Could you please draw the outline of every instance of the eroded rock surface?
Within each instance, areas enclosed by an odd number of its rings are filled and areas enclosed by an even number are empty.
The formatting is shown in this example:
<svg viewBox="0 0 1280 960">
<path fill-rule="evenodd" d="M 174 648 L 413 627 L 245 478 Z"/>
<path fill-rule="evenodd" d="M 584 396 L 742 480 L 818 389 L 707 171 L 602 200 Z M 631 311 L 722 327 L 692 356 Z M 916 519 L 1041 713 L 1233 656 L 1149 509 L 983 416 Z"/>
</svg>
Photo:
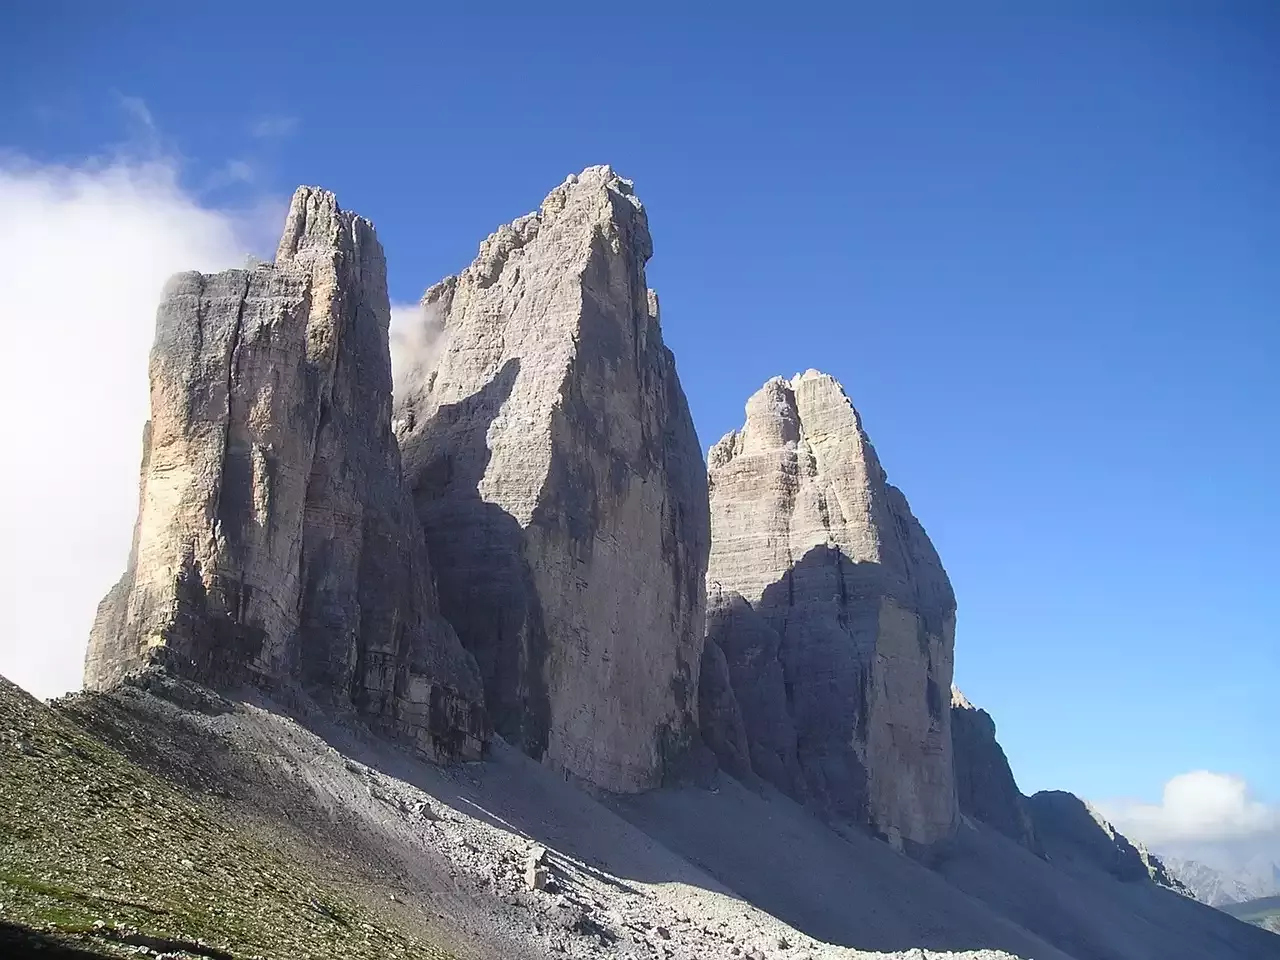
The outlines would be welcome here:
<svg viewBox="0 0 1280 960">
<path fill-rule="evenodd" d="M 948 580 L 934 549 L 901 493 L 889 484 L 849 399 L 834 378 L 812 370 L 789 381 L 776 377 L 748 400 L 746 424 L 714 445 L 709 456 L 712 545 L 709 567 L 708 634 L 722 650 L 747 734 L 753 770 L 783 790 L 831 815 L 868 822 L 896 843 L 929 844 L 950 834 L 957 819 L 947 692 L 952 676 L 955 600 Z M 719 731 L 709 730 L 708 743 L 724 739 Z"/>
<path fill-rule="evenodd" d="M 951 724 L 958 804 L 962 812 L 985 823 L 1038 854 L 1043 852 L 1034 830 L 1026 799 L 1019 790 L 1005 754 L 997 740 L 995 723 L 988 712 L 974 706 L 954 685 L 951 692 Z"/>
<path fill-rule="evenodd" d="M 553 190 L 536 211 L 491 234 L 470 268 L 431 287 L 423 297 L 424 322 L 440 325 L 433 362 L 413 366 L 398 390 L 396 424 L 416 505 L 437 570 L 444 613 L 479 663 L 496 729 L 531 755 L 605 789 L 626 792 L 655 787 L 694 740 L 697 679 L 703 641 L 708 512 L 703 460 L 671 354 L 662 341 L 656 296 L 646 286 L 644 267 L 652 250 L 645 211 L 628 182 L 606 167 L 592 167 Z"/>
<path fill-rule="evenodd" d="M 435 755 L 478 755 L 486 729 L 478 669 L 439 612 L 427 557 L 390 427 L 389 313 L 383 252 L 370 222 L 340 209 L 332 193 L 304 186 L 294 195 L 275 263 L 211 275 L 183 273 L 170 280 L 160 307 L 150 365 L 151 419 L 145 432 L 139 513 L 126 574 L 100 605 L 87 652 L 86 686 L 104 689 L 157 655 L 204 683 L 240 682 L 295 683 L 352 704 L 383 727 L 405 735 Z"/>
</svg>

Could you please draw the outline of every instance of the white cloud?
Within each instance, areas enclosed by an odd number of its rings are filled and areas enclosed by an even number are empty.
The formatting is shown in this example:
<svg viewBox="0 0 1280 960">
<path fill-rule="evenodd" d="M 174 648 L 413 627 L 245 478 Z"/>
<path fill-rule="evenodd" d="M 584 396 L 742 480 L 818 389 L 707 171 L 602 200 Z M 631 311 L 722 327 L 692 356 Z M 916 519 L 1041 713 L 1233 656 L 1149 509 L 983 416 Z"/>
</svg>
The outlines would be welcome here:
<svg viewBox="0 0 1280 960">
<path fill-rule="evenodd" d="M 263 116 L 256 120 L 249 128 L 252 135 L 261 139 L 276 139 L 289 136 L 297 130 L 300 122 L 297 117 L 289 116 Z"/>
<path fill-rule="evenodd" d="M 393 383 L 393 391 L 398 394 L 410 377 L 419 380 L 421 372 L 430 370 L 447 344 L 447 332 L 443 324 L 443 317 L 437 307 L 426 308 L 420 304 L 392 304 L 389 335 Z"/>
<path fill-rule="evenodd" d="M 6 464 L 0 474 L 0 672 L 40 696 L 56 695 L 80 685 L 83 651 L 97 602 L 124 570 L 135 513 L 141 432 L 148 410 L 147 361 L 159 293 L 168 275 L 185 269 L 213 270 L 243 264 L 257 216 L 205 208 L 180 186 L 176 161 L 163 159 L 120 159 L 75 167 L 43 166 L 10 157 L 0 160 L 0 378 L 0 444 Z M 154 124 L 142 100 L 121 100 L 139 123 L 154 133 Z"/>
<path fill-rule="evenodd" d="M 1280 806 L 1265 803 L 1253 796 L 1246 781 L 1236 776 L 1202 770 L 1176 775 L 1165 784 L 1161 801 L 1156 804 L 1122 800 L 1099 803 L 1098 808 L 1122 833 L 1157 850 L 1172 844 L 1193 843 L 1212 843 L 1250 839 L 1260 841 L 1280 834 Z"/>
<path fill-rule="evenodd" d="M 156 125 L 152 114 L 145 101 L 138 97 L 120 94 L 118 98 L 122 109 L 144 128 L 152 133 L 156 133 Z"/>
<path fill-rule="evenodd" d="M 222 174 L 229 183 L 251 183 L 255 180 L 256 172 L 253 166 L 248 161 L 237 159 L 228 160 L 222 170 Z"/>
<path fill-rule="evenodd" d="M 243 159 L 229 159 L 207 177 L 202 185 L 201 194 L 236 186 L 251 186 L 258 180 L 258 172 L 253 163 Z"/>
</svg>

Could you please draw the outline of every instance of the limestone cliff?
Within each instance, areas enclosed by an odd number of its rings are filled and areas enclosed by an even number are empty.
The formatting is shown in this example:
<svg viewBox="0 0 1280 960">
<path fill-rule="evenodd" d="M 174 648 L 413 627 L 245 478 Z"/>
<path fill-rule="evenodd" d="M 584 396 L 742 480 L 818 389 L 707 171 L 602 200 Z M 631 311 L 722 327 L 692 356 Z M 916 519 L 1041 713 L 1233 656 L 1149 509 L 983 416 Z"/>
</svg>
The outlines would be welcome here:
<svg viewBox="0 0 1280 960">
<path fill-rule="evenodd" d="M 630 184 L 607 167 L 592 167 L 553 190 L 536 212 L 501 228 L 484 241 L 472 266 L 430 288 L 423 298 L 424 322 L 441 325 L 434 362 L 416 366 L 398 389 L 396 424 L 418 512 L 436 565 L 444 613 L 479 663 L 495 728 L 508 739 L 557 768 L 612 791 L 637 791 L 657 785 L 695 739 L 698 673 L 703 642 L 708 513 L 704 465 L 672 355 L 662 342 L 656 295 L 646 287 L 644 267 L 652 251 L 646 215 Z"/>
<path fill-rule="evenodd" d="M 332 193 L 304 186 L 294 196 L 274 263 L 212 275 L 182 274 L 170 280 L 160 307 L 150 364 L 151 418 L 145 432 L 139 512 L 126 574 L 100 605 L 86 657 L 86 686 L 103 689 L 158 655 L 203 682 L 296 683 L 354 705 L 383 728 L 408 736 L 433 755 L 478 755 L 486 729 L 478 670 L 439 611 L 426 554 L 390 427 L 389 311 L 383 251 L 369 222 L 340 209 Z"/>
<path fill-rule="evenodd" d="M 988 712 L 975 707 L 954 685 L 951 692 L 951 724 L 958 804 L 961 812 L 985 823 L 1039 855 L 1043 852 L 1035 832 L 1026 799 L 1019 790 L 1005 754 L 997 740 L 995 724 Z"/>
<path fill-rule="evenodd" d="M 833 377 L 811 371 L 788 381 L 776 377 L 748 400 L 746 425 L 715 444 L 709 456 L 712 547 L 709 564 L 708 635 L 722 652 L 745 730 L 753 772 L 829 815 L 868 822 L 896 842 L 923 846 L 950 835 L 957 818 L 947 694 L 952 674 L 955 602 L 949 582 L 934 549 L 901 493 L 889 484 L 853 407 Z M 713 727 L 704 734 L 712 746 L 726 738 Z"/>
</svg>

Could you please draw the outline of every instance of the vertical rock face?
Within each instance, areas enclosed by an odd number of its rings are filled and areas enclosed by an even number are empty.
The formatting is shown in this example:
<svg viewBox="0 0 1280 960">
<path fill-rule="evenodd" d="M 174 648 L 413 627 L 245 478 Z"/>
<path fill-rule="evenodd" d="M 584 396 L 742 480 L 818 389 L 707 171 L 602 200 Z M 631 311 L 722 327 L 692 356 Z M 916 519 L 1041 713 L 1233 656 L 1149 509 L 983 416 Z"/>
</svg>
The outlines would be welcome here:
<svg viewBox="0 0 1280 960">
<path fill-rule="evenodd" d="M 746 426 L 715 444 L 709 458 L 712 540 L 709 570 L 708 635 L 722 651 L 746 733 L 753 772 L 830 815 L 866 821 L 895 841 L 925 845 L 949 835 L 957 818 L 947 695 L 951 683 L 955 604 L 950 584 L 933 548 L 902 494 L 888 483 L 849 399 L 833 377 L 810 371 L 789 381 L 775 377 L 748 401 Z M 714 728 L 703 734 L 712 745 L 726 738 Z"/>
<path fill-rule="evenodd" d="M 486 730 L 478 671 L 439 612 L 427 558 L 390 427 L 391 394 L 384 254 L 370 223 L 339 208 L 332 194 L 313 188 L 298 188 L 274 263 L 207 276 L 192 272 L 171 279 L 160 307 L 150 364 L 151 418 L 145 433 L 139 513 L 126 574 L 100 605 L 87 653 L 86 686 L 103 689 L 158 654 L 205 682 L 299 683 L 355 705 L 382 727 L 407 735 L 432 754 L 478 754 Z"/>
<path fill-rule="evenodd" d="M 985 823 L 1038 854 L 1043 852 L 1033 826 L 1026 799 L 1019 790 L 1003 750 L 997 741 L 995 723 L 987 712 L 973 706 L 954 685 L 951 692 L 951 724 L 958 805 L 963 813 Z"/>
<path fill-rule="evenodd" d="M 539 209 L 490 235 L 470 268 L 429 288 L 422 303 L 429 322 L 441 325 L 434 363 L 420 365 L 398 389 L 396 424 L 417 508 L 437 570 L 444 613 L 479 663 L 496 729 L 536 758 L 606 789 L 625 792 L 655 787 L 693 738 L 704 623 L 704 589 L 709 527 L 704 463 L 671 353 L 662 342 L 656 296 L 646 288 L 644 265 L 652 253 L 646 215 L 630 184 L 607 167 L 592 167 L 552 191 Z"/>
</svg>

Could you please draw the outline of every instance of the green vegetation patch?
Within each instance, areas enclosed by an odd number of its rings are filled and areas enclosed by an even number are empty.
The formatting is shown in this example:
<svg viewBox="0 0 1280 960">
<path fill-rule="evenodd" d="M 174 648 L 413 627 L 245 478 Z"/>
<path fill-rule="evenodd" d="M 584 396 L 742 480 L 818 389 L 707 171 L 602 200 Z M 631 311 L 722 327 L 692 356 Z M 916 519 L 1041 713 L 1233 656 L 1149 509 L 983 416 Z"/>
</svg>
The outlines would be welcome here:
<svg viewBox="0 0 1280 960">
<path fill-rule="evenodd" d="M 179 956 L 297 960 L 329 958 L 450 958 L 443 950 L 392 929 L 300 865 L 287 861 L 203 800 L 186 796 L 0 677 L 0 926 L 20 927 L 101 955 L 133 954 L 139 947 Z"/>
<path fill-rule="evenodd" d="M 1274 933 L 1280 934 L 1280 896 L 1271 896 L 1248 901 L 1223 905 L 1220 909 L 1238 918 Z"/>
</svg>

